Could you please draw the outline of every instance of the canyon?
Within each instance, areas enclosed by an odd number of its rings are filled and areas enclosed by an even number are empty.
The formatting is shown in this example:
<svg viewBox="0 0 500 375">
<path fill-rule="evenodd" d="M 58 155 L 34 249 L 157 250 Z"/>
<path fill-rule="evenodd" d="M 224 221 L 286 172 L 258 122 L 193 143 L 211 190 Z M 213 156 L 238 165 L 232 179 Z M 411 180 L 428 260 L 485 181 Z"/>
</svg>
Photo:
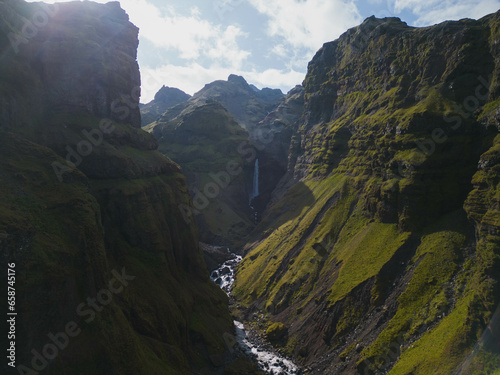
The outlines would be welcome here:
<svg viewBox="0 0 500 375">
<path fill-rule="evenodd" d="M 238 75 L 210 83 L 192 96 L 165 84 L 150 103 L 140 104 L 140 73 L 137 61 L 138 32 L 118 3 L 71 2 L 52 5 L 0 0 L 0 182 L 0 267 L 16 266 L 16 370 L 7 367 L 4 373 L 90 374 L 263 374 L 281 370 L 307 374 L 474 375 L 498 373 L 500 352 L 498 341 L 500 197 L 498 190 L 500 110 L 500 11 L 477 20 L 450 21 L 426 28 L 411 27 L 397 18 L 369 18 L 322 47 L 309 64 L 305 80 L 286 94 L 271 88 L 257 88 Z M 42 13 L 48 21 L 27 35 L 27 25 L 34 25 Z M 265 364 L 251 353 L 271 359 Z M 59 343 L 57 355 L 49 350 Z"/>
</svg>

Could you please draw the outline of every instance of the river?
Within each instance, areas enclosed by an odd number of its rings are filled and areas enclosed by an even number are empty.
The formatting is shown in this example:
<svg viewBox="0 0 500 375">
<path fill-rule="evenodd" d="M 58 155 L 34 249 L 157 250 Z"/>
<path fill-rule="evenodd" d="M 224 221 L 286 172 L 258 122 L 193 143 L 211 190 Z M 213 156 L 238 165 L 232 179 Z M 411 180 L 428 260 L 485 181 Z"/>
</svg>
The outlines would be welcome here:
<svg viewBox="0 0 500 375">
<path fill-rule="evenodd" d="M 252 339 L 245 328 L 244 324 L 238 321 L 234 321 L 236 336 L 236 340 L 237 344 L 242 351 L 257 362 L 261 370 L 270 375 L 298 375 L 302 373 L 300 369 L 290 360 L 281 356 L 272 350 L 270 344 L 263 345 Z M 211 272 L 211 279 L 225 291 L 229 295 L 231 291 L 234 279 L 235 268 L 242 259 L 241 255 L 232 254 L 233 257 L 225 262 L 217 269 Z"/>
</svg>

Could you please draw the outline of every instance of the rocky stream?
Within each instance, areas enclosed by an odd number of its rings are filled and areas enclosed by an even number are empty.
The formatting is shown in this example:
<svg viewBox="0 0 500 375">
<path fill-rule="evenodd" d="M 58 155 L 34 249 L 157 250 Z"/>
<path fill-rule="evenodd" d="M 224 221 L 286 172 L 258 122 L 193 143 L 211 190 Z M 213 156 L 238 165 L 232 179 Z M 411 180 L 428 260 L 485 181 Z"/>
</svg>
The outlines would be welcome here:
<svg viewBox="0 0 500 375">
<path fill-rule="evenodd" d="M 235 338 L 238 349 L 257 362 L 261 370 L 270 375 L 298 375 L 303 373 L 290 359 L 285 358 L 275 351 L 271 344 L 267 342 L 263 336 L 247 329 L 243 323 L 235 320 L 234 322 L 235 330 Z M 225 291 L 229 296 L 234 280 L 234 275 L 236 267 L 242 259 L 242 257 L 233 253 L 230 260 L 225 261 L 218 269 L 211 271 L 211 279 Z"/>
</svg>

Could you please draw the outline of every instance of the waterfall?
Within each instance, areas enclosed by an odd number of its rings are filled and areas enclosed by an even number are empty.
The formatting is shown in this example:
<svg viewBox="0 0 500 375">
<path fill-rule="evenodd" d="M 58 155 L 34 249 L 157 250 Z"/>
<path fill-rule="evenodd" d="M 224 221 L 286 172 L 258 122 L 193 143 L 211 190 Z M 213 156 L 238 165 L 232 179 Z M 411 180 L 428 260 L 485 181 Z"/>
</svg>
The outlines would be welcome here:
<svg viewBox="0 0 500 375">
<path fill-rule="evenodd" d="M 258 196 L 259 196 L 259 164 L 258 157 L 255 162 L 254 173 L 253 182 L 253 186 L 252 199 Z"/>
</svg>

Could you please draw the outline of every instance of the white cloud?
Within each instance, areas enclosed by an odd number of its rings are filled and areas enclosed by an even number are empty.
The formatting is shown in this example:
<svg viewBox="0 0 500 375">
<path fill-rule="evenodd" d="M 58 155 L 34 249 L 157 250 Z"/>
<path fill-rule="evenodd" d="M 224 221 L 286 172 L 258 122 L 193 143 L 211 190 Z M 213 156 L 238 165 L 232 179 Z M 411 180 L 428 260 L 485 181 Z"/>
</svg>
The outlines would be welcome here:
<svg viewBox="0 0 500 375">
<path fill-rule="evenodd" d="M 279 88 L 285 93 L 296 85 L 301 83 L 304 78 L 305 74 L 294 70 L 289 70 L 285 71 L 274 69 L 269 69 L 261 72 L 253 70 L 249 71 L 239 70 L 218 66 L 214 66 L 206 68 L 197 63 L 192 63 L 187 65 L 181 66 L 171 64 L 162 66 L 157 68 L 141 67 L 142 83 L 143 81 L 142 90 L 141 102 L 146 103 L 153 99 L 156 92 L 164 85 L 180 88 L 191 95 L 203 88 L 205 84 L 218 80 L 226 80 L 230 74 L 237 74 L 242 76 L 250 83 L 262 88 L 266 87 Z"/>
<path fill-rule="evenodd" d="M 306 48 L 310 50 L 317 50 L 324 43 L 335 39 L 339 36 L 348 28 L 356 25 L 361 21 L 361 17 L 354 2 L 347 0 L 277 0 L 273 1 L 263 0 L 248 0 L 260 13 L 269 16 L 268 33 L 271 36 L 275 36 L 283 38 L 289 45 L 295 48 Z"/>
<path fill-rule="evenodd" d="M 298 84 L 301 84 L 305 77 L 305 73 L 292 70 L 267 69 L 267 70 L 260 72 L 255 71 L 247 72 L 241 72 L 241 75 L 256 86 L 261 88 L 266 87 L 275 88 L 279 88 L 286 94 L 287 92 Z"/>
<path fill-rule="evenodd" d="M 225 65 L 232 67 L 234 69 L 240 69 L 243 63 L 250 54 L 250 52 L 240 49 L 235 38 L 246 35 L 237 27 L 229 25 L 223 33 L 219 35 L 212 45 L 209 46 L 205 54 L 212 59 L 221 62 L 225 62 Z"/>
<path fill-rule="evenodd" d="M 279 57 L 284 58 L 288 57 L 289 51 L 288 52 L 284 44 L 277 44 L 271 49 L 271 53 Z"/>
<path fill-rule="evenodd" d="M 395 12 L 400 12 L 406 10 L 410 11 L 418 17 L 414 25 L 421 26 L 426 26 L 442 22 L 448 20 L 456 20 L 464 18 L 469 18 L 478 19 L 490 13 L 496 12 L 500 7 L 500 0 L 408 0 L 393 0 Z"/>
<path fill-rule="evenodd" d="M 197 17 L 201 16 L 201 12 L 199 8 L 196 6 L 192 6 L 190 10 L 191 14 L 193 17 Z"/>
<path fill-rule="evenodd" d="M 200 57 L 207 57 L 213 60 L 217 60 L 222 63 L 230 61 L 235 67 L 240 67 L 250 53 L 239 48 L 237 39 L 246 36 L 239 27 L 231 25 L 225 28 L 201 18 L 200 10 L 196 7 L 192 7 L 189 16 L 180 15 L 172 7 L 168 7 L 163 11 L 146 0 L 121 0 L 122 7 L 127 10 L 133 23 L 140 28 L 141 37 L 147 39 L 157 46 L 178 52 L 180 57 L 187 60 L 194 60 Z"/>
</svg>

